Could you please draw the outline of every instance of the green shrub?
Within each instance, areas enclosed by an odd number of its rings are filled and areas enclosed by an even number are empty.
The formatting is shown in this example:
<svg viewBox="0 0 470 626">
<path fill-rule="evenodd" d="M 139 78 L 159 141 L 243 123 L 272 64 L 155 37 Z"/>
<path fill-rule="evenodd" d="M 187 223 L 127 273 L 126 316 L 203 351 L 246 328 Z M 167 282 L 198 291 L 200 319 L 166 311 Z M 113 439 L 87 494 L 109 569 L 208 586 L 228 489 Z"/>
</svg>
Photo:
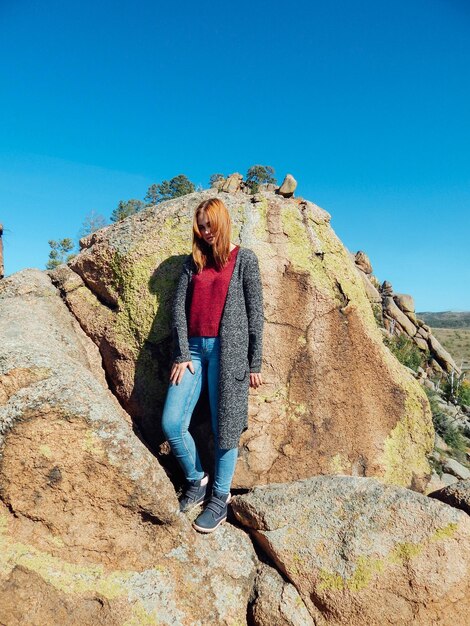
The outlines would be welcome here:
<svg viewBox="0 0 470 626">
<path fill-rule="evenodd" d="M 411 339 L 404 334 L 399 336 L 395 335 L 391 337 L 384 337 L 384 342 L 399 361 L 404 365 L 416 371 L 417 371 L 418 367 L 424 367 L 428 358 L 428 354 L 420 349 Z"/>
<path fill-rule="evenodd" d="M 455 404 L 459 404 L 461 406 L 470 405 L 470 381 L 465 379 L 465 372 L 458 376 L 454 372 L 454 375 L 448 373 L 442 385 L 443 394 L 446 400 Z"/>
<path fill-rule="evenodd" d="M 450 449 L 449 454 L 460 462 L 467 466 L 466 451 L 470 443 L 460 427 L 453 426 L 451 422 L 452 417 L 448 416 L 438 403 L 439 395 L 433 390 L 424 387 L 427 396 L 429 401 L 432 414 L 432 419 L 436 433 L 446 442 Z M 439 474 L 439 468 L 437 463 L 432 466 Z"/>
<path fill-rule="evenodd" d="M 445 440 L 445 437 L 449 427 L 445 412 L 443 411 L 438 402 L 439 396 L 435 391 L 428 388 L 424 386 L 424 390 L 428 398 L 432 414 L 432 418 L 435 431 Z"/>
<path fill-rule="evenodd" d="M 383 315 L 382 305 L 378 303 L 372 303 L 372 309 L 376 322 L 379 327 L 384 328 Z"/>
<path fill-rule="evenodd" d="M 254 194 L 258 192 L 260 188 L 260 185 L 269 183 L 276 184 L 277 182 L 274 176 L 274 170 L 271 166 L 255 165 L 248 169 L 248 170 L 245 182 L 250 189 L 251 193 Z"/>
<path fill-rule="evenodd" d="M 440 478 L 444 472 L 443 462 L 434 458 L 435 457 L 430 457 L 428 460 L 431 467 L 438 475 Z"/>
</svg>

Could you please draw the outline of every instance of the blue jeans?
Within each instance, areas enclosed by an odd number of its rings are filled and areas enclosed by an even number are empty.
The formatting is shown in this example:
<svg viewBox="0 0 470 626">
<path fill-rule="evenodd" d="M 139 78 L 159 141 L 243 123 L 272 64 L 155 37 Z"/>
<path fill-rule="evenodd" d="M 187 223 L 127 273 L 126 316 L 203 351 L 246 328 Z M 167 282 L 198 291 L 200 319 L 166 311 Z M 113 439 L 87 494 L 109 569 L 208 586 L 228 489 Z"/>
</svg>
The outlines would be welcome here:
<svg viewBox="0 0 470 626">
<path fill-rule="evenodd" d="M 170 384 L 165 401 L 162 418 L 162 428 L 174 454 L 182 468 L 187 480 L 200 480 L 204 474 L 194 440 L 188 430 L 192 414 L 204 385 L 207 379 L 211 418 L 211 422 L 215 446 L 215 476 L 213 489 L 223 493 L 229 493 L 238 454 L 238 448 L 228 449 L 220 449 L 218 445 L 218 397 L 220 342 L 219 337 L 189 337 L 189 347 L 194 368 L 194 375 L 187 367 L 179 384 Z"/>
</svg>

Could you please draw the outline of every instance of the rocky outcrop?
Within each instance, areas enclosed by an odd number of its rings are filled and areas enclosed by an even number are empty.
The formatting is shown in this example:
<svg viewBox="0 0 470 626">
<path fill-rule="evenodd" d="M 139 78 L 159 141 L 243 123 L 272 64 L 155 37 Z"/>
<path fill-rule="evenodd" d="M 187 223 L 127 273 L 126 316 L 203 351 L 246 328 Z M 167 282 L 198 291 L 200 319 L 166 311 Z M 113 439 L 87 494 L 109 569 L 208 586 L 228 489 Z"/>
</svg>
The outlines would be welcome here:
<svg viewBox="0 0 470 626">
<path fill-rule="evenodd" d="M 10 626 L 32 624 L 91 626 L 95 624 L 225 624 L 244 623 L 247 603 L 251 593 L 257 561 L 251 542 L 242 531 L 228 525 L 212 538 L 200 537 L 190 528 L 190 520 L 179 513 L 175 490 L 158 462 L 132 430 L 132 421 L 107 387 L 98 350 L 71 315 L 46 273 L 28 269 L 0 281 L 0 528 L 0 623 Z M 204 602 L 194 602 L 194 593 L 204 589 Z"/>
<path fill-rule="evenodd" d="M 243 175 L 237 172 L 229 175 L 225 178 L 221 175 L 212 182 L 213 188 L 220 192 L 231 193 L 243 193 L 250 196 L 254 195 L 254 187 L 263 192 L 274 192 L 279 194 L 284 197 L 292 197 L 297 186 L 297 182 L 291 174 L 287 174 L 284 179 L 283 183 L 279 186 L 274 183 L 258 183 L 255 185 L 247 181 L 243 180 Z"/>
<path fill-rule="evenodd" d="M 267 553 L 287 579 L 296 587 L 315 624 L 367 626 L 382 626 L 386 624 L 425 626 L 432 624 L 465 626 L 470 608 L 470 518 L 460 511 L 409 490 L 382 485 L 375 479 L 344 477 L 317 477 L 284 485 L 276 484 L 255 488 L 250 493 L 234 498 L 233 506 L 237 519 L 248 528 L 261 549 Z"/>
<path fill-rule="evenodd" d="M 362 251 L 358 251 L 354 257 L 355 262 L 358 268 L 362 270 L 368 276 L 372 274 L 372 266 L 369 257 Z"/>
<path fill-rule="evenodd" d="M 381 477 L 386 481 L 421 489 L 429 470 L 426 459 L 434 440 L 428 401 L 420 386 L 385 347 L 362 282 L 349 255 L 329 224 L 330 215 L 313 203 L 265 191 L 249 197 L 244 193 L 220 193 L 233 218 L 233 241 L 254 249 L 260 261 L 265 303 L 265 325 L 263 365 L 264 386 L 250 391 L 249 430 L 243 435 L 234 486 L 243 487 L 274 481 L 289 481 L 321 473 L 343 473 Z M 159 421 L 167 388 L 170 365 L 170 306 L 174 286 L 185 254 L 189 253 L 193 212 L 198 203 L 214 195 L 214 188 L 162 203 L 81 240 L 82 250 L 69 264 L 50 273 L 80 325 L 99 348 L 111 387 L 153 451 L 163 450 Z M 202 396 L 195 413 L 195 434 L 205 441 L 209 435 L 207 398 Z"/>
<path fill-rule="evenodd" d="M 441 489 L 428 494 L 429 496 L 434 498 L 459 509 L 470 515 L 470 479 L 465 480 L 461 480 Z"/>
<path fill-rule="evenodd" d="M 432 357 L 430 364 L 430 373 L 443 372 L 460 372 L 451 355 L 443 347 L 432 333 L 430 327 L 416 317 L 414 299 L 408 294 L 394 293 L 392 285 L 389 281 L 384 281 L 378 290 L 377 287 L 378 281 L 372 273 L 372 266 L 368 257 L 363 251 L 358 251 L 354 257 L 356 267 L 365 285 L 367 295 L 372 306 L 381 303 L 380 320 L 389 336 L 404 334 L 413 340 L 420 350 L 429 353 Z"/>
<path fill-rule="evenodd" d="M 414 343 L 418 349 L 411 356 L 415 358 L 422 351 L 422 365 L 408 371 L 435 397 L 434 418 L 441 434 L 446 433 L 447 439 L 455 444 L 455 449 L 443 449 L 442 440 L 433 452 L 431 458 L 433 470 L 424 491 L 428 493 L 441 489 L 470 476 L 468 458 L 462 457 L 462 452 L 469 443 L 470 425 L 470 414 L 459 400 L 457 392 L 465 373 L 460 371 L 451 355 L 446 351 L 432 333 L 431 328 L 416 316 L 414 299 L 408 294 L 394 293 L 392 285 L 389 281 L 384 281 L 381 286 L 373 274 L 370 261 L 365 253 L 360 251 L 350 257 L 354 259 L 356 270 L 363 280 L 368 298 L 386 344 L 394 346 L 392 339 L 404 337 Z M 409 346 L 399 340 L 396 344 L 400 350 L 409 351 Z M 445 387 L 453 389 L 451 398 Z M 460 460 L 452 458 L 454 453 Z"/>
<path fill-rule="evenodd" d="M 385 319 L 389 318 L 393 320 L 400 325 L 400 326 L 411 338 L 415 335 L 417 331 L 416 327 L 411 320 L 397 305 L 393 297 L 389 296 L 385 296 L 383 299 L 383 307 Z"/>
<path fill-rule="evenodd" d="M 426 455 L 434 443 L 429 406 L 419 382 L 386 350 L 369 301 L 373 291 L 391 298 L 413 324 L 413 301 L 377 284 L 365 254 L 352 258 L 331 229 L 327 212 L 302 199 L 286 198 L 270 185 L 250 196 L 245 183 L 234 175 L 230 192 L 220 191 L 233 217 L 233 240 L 254 249 L 259 256 L 265 296 L 264 386 L 250 393 L 250 427 L 242 439 L 235 485 L 248 486 L 282 480 L 293 483 L 265 485 L 232 501 L 240 528 L 228 522 L 208 537 L 193 532 L 190 515 L 180 515 L 158 424 L 168 379 L 170 348 L 169 317 L 172 290 L 189 247 L 193 210 L 201 200 L 214 195 L 214 189 L 185 196 L 147 210 L 82 240 L 82 252 L 69 264 L 48 273 L 27 269 L 0 282 L 0 624 L 24 625 L 237 624 L 303 626 L 310 624 L 434 624 L 462 626 L 469 610 L 469 518 L 464 513 L 411 491 L 382 484 L 395 483 L 422 489 L 429 472 Z M 203 394 L 195 414 L 195 436 L 208 438 L 208 403 Z M 375 475 L 382 480 L 330 475 L 296 481 L 316 473 Z M 429 330 L 421 326 L 416 333 L 426 341 Z M 249 535 L 258 543 L 259 562 Z M 158 452 L 168 471 L 155 459 Z"/>
<path fill-rule="evenodd" d="M 238 173 L 233 173 L 222 182 L 221 181 L 220 190 L 229 193 L 235 193 L 241 189 L 243 184 L 243 176 Z"/>
</svg>

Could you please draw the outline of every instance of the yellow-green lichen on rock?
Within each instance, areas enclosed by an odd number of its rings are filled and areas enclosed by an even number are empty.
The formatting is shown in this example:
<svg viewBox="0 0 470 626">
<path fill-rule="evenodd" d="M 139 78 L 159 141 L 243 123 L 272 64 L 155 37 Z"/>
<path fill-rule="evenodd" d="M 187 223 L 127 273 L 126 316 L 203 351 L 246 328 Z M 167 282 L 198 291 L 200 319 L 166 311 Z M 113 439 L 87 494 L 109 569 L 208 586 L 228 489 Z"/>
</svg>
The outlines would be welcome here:
<svg viewBox="0 0 470 626">
<path fill-rule="evenodd" d="M 259 194 L 258 197 L 258 201 L 254 205 L 252 209 L 252 213 L 254 214 L 256 222 L 253 229 L 253 233 L 258 240 L 263 241 L 267 240 L 268 226 L 267 218 L 268 204 L 268 200 L 265 195 Z"/>
<path fill-rule="evenodd" d="M 445 526 L 441 528 L 436 529 L 431 537 L 431 541 L 437 541 L 450 538 L 454 536 L 457 530 L 458 526 L 456 522 L 451 522 Z"/>
<path fill-rule="evenodd" d="M 103 459 L 106 455 L 104 447 L 102 442 L 96 432 L 90 429 L 87 429 L 82 440 L 82 445 L 83 449 L 91 454 L 95 457 L 99 459 Z"/>
<path fill-rule="evenodd" d="M 186 256 L 189 252 L 189 244 L 191 232 L 191 222 L 187 220 L 178 220 L 169 216 L 165 221 L 158 234 L 158 245 L 154 242 L 150 247 L 148 241 L 139 242 L 133 249 L 124 256 L 115 250 L 111 263 L 114 276 L 114 288 L 118 294 L 118 308 L 115 324 L 115 331 L 119 341 L 131 348 L 137 356 L 143 344 L 147 339 L 156 340 L 168 335 L 170 322 L 169 310 L 159 311 L 161 305 L 175 286 L 182 259 L 178 262 L 174 260 L 175 255 Z M 158 273 L 158 266 L 165 261 L 167 265 L 166 271 Z M 154 322 L 158 312 L 161 312 L 157 325 Z M 156 249 L 151 252 L 151 247 Z"/>
<path fill-rule="evenodd" d="M 335 297 L 335 291 L 331 280 L 324 270 L 321 258 L 316 255 L 312 248 L 311 242 L 309 238 L 302 219 L 298 205 L 295 203 L 290 203 L 282 207 L 281 212 L 281 220 L 284 233 L 288 236 L 288 241 L 287 246 L 289 259 L 295 269 L 309 272 L 317 289 L 322 290 L 326 293 Z"/>
<path fill-rule="evenodd" d="M 443 529 L 439 529 L 432 534 L 427 541 L 421 543 L 403 542 L 398 543 L 386 556 L 379 558 L 372 556 L 360 556 L 357 560 L 353 574 L 348 577 L 344 577 L 336 572 L 329 572 L 325 570 L 320 570 L 318 576 L 318 581 L 317 586 L 319 590 L 334 590 L 339 591 L 348 590 L 351 592 L 358 592 L 370 585 L 373 580 L 374 576 L 382 574 L 388 566 L 398 565 L 402 565 L 421 555 L 430 541 L 434 541 L 445 540 L 451 538 L 455 532 L 457 527 L 457 523 L 452 523 Z"/>
<path fill-rule="evenodd" d="M 104 565 L 80 565 L 69 563 L 44 551 L 38 549 L 33 546 L 18 542 L 9 537 L 6 517 L 0 513 L 0 571 L 4 577 L 17 565 L 21 565 L 36 573 L 44 580 L 59 590 L 68 593 L 84 594 L 91 592 L 98 592 L 108 599 L 113 599 L 125 593 L 125 582 L 132 576 L 134 572 L 114 572 L 106 573 Z"/>
<path fill-rule="evenodd" d="M 320 570 L 319 575 L 318 589 L 321 591 L 330 590 L 341 591 L 348 590 L 352 592 L 357 592 L 367 587 L 372 580 L 374 575 L 379 574 L 384 570 L 385 563 L 382 559 L 371 557 L 362 556 L 358 558 L 354 572 L 351 577 L 344 577 L 337 573 L 328 572 L 324 570 Z"/>
<path fill-rule="evenodd" d="M 404 413 L 385 441 L 382 462 L 385 469 L 383 479 L 386 483 L 407 486 L 412 484 L 414 476 L 422 477 L 430 473 L 430 469 L 427 456 L 433 449 L 434 441 L 434 429 L 429 404 L 424 392 L 416 381 L 409 376 L 408 372 L 403 370 L 402 377 L 405 390 L 405 402 Z"/>
<path fill-rule="evenodd" d="M 304 219 L 297 203 L 289 203 L 282 207 L 281 216 L 283 229 L 288 237 L 288 249 L 289 259 L 295 269 L 306 271 L 310 274 L 315 288 L 322 292 L 340 307 L 345 306 L 344 297 L 353 302 L 368 330 L 372 332 L 378 341 L 382 339 L 378 333 L 370 304 L 362 284 L 344 246 L 336 235 L 328 222 L 317 222 L 307 217 L 308 225 L 304 224 Z M 318 251 L 308 233 L 308 228 L 313 230 L 316 238 L 320 243 Z"/>
<path fill-rule="evenodd" d="M 350 473 L 351 467 L 351 463 L 348 458 L 343 455 L 339 453 L 331 458 L 329 462 L 329 468 L 331 474 L 345 474 Z"/>
<path fill-rule="evenodd" d="M 185 623 L 189 616 L 179 608 L 178 603 L 191 611 L 191 607 L 185 598 L 179 598 L 179 593 L 172 578 L 171 568 L 167 568 L 161 565 L 143 571 L 123 570 L 110 570 L 101 564 L 79 564 L 71 563 L 28 544 L 16 541 L 9 536 L 6 516 L 0 513 L 0 582 L 8 577 L 11 571 L 18 565 L 36 574 L 45 582 L 75 601 L 79 602 L 82 596 L 84 603 L 92 596 L 102 596 L 111 602 L 116 601 L 127 608 L 127 616 L 123 616 L 122 621 L 116 622 L 116 626 L 139 626 L 143 624 L 154 626 L 161 624 Z M 53 542 L 59 548 L 64 544 L 57 536 Z"/>
</svg>

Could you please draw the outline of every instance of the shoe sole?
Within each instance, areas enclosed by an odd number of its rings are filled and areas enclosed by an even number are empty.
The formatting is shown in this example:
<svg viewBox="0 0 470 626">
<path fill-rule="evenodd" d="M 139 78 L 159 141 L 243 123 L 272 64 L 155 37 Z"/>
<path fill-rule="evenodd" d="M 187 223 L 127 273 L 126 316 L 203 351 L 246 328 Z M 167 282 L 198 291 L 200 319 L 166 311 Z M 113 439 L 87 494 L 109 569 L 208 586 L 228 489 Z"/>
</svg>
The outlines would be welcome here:
<svg viewBox="0 0 470 626">
<path fill-rule="evenodd" d="M 218 522 L 217 525 L 211 528 L 206 528 L 197 526 L 195 523 L 192 524 L 193 528 L 198 531 L 207 534 L 212 532 L 218 528 L 222 523 L 226 521 L 227 518 L 224 518 Z"/>
</svg>

